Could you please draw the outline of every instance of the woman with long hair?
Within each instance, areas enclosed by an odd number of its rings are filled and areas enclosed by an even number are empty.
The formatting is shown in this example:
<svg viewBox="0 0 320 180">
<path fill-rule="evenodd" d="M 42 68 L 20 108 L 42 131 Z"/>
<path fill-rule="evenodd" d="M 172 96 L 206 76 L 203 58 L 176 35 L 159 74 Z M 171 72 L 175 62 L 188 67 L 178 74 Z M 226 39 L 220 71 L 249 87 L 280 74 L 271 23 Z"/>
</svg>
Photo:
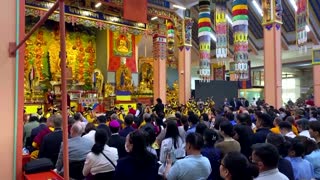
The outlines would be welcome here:
<svg viewBox="0 0 320 180">
<path fill-rule="evenodd" d="M 230 152 L 225 156 L 221 162 L 220 167 L 220 174 L 223 179 L 228 180 L 252 180 L 259 175 L 259 171 L 255 165 L 250 164 L 247 158 L 239 152 Z"/>
<path fill-rule="evenodd" d="M 174 120 L 170 120 L 170 119 L 166 121 L 166 132 L 164 140 L 161 142 L 160 155 L 160 161 L 162 164 L 159 169 L 158 173 L 159 175 L 163 175 L 165 168 L 165 164 L 167 156 L 169 155 L 173 156 L 173 162 L 174 160 L 183 158 L 185 155 L 185 144 L 181 137 L 180 138 L 179 132 L 176 121 Z"/>
<path fill-rule="evenodd" d="M 129 155 L 120 159 L 116 168 L 114 179 L 133 179 L 131 178 L 142 180 L 152 180 L 157 178 L 157 158 L 151 153 L 147 150 L 147 145 L 146 134 L 141 130 L 137 130 L 130 133 L 126 138 L 125 148 Z"/>
<path fill-rule="evenodd" d="M 97 129 L 95 135 L 95 143 L 92 148 L 90 153 L 87 156 L 84 166 L 83 171 L 83 175 L 88 176 L 90 172 L 92 174 L 94 178 L 92 179 L 97 180 L 112 179 L 114 174 L 115 169 L 117 165 L 118 156 L 118 152 L 116 148 L 110 147 L 105 143 L 108 139 L 107 132 L 103 129 Z"/>
</svg>

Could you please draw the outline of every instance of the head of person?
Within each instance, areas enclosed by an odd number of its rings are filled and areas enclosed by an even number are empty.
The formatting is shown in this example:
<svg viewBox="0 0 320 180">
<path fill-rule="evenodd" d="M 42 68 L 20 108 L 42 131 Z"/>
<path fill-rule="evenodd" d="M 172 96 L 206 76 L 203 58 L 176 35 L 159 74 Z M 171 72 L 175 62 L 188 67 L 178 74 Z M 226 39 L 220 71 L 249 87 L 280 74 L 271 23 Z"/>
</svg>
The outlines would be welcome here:
<svg viewBox="0 0 320 180">
<path fill-rule="evenodd" d="M 106 131 L 105 130 L 105 129 L 100 128 L 96 130 L 95 137 L 95 143 L 92 148 L 91 151 L 95 154 L 97 155 L 101 153 L 104 149 L 104 147 L 106 143 L 108 140 L 108 136 Z"/>
<path fill-rule="evenodd" d="M 247 113 L 241 113 L 239 114 L 238 114 L 236 118 L 237 120 L 237 124 L 247 125 L 251 126 L 251 124 L 252 124 L 250 115 Z"/>
<path fill-rule="evenodd" d="M 191 126 L 196 125 L 199 121 L 199 119 L 197 115 L 195 114 L 191 114 L 190 116 L 189 114 L 188 121 Z"/>
<path fill-rule="evenodd" d="M 281 121 L 282 123 L 282 121 L 281 117 L 277 117 L 275 118 L 274 118 L 273 122 L 273 126 L 277 127 L 277 125 L 278 127 Z"/>
<path fill-rule="evenodd" d="M 214 125 L 214 129 L 219 130 L 219 129 L 221 122 L 226 121 L 227 121 L 227 119 L 223 117 L 219 117 L 215 119 Z"/>
<path fill-rule="evenodd" d="M 106 124 L 107 120 L 107 117 L 103 115 L 97 117 L 97 122 L 100 124 Z"/>
<path fill-rule="evenodd" d="M 267 135 L 266 142 L 273 145 L 277 148 L 280 155 L 280 156 L 285 157 L 288 155 L 288 150 L 290 146 L 290 143 L 287 141 L 286 141 L 285 137 L 279 134 L 271 133 L 270 133 Z"/>
<path fill-rule="evenodd" d="M 39 120 L 39 122 L 45 124 L 47 122 L 47 118 L 43 117 L 42 116 Z"/>
<path fill-rule="evenodd" d="M 226 118 L 230 121 L 231 121 L 235 120 L 234 115 L 232 112 L 227 112 L 226 114 Z"/>
<path fill-rule="evenodd" d="M 318 143 L 320 140 L 320 121 L 311 121 L 309 124 L 309 132 L 311 137 L 316 139 Z"/>
<path fill-rule="evenodd" d="M 140 156 L 144 154 L 147 150 L 146 151 L 147 146 L 146 133 L 141 130 L 136 130 L 127 135 L 125 144 L 125 148 L 128 153 L 134 156 Z"/>
<path fill-rule="evenodd" d="M 162 104 L 162 100 L 159 98 L 156 99 L 156 100 L 158 104 Z"/>
<path fill-rule="evenodd" d="M 208 129 L 207 125 L 203 123 L 199 123 L 198 125 L 197 123 L 196 130 L 195 132 L 198 133 L 203 136 L 206 129 Z"/>
<path fill-rule="evenodd" d="M 252 147 L 252 154 L 251 159 L 252 157 L 252 163 L 254 163 L 258 168 L 260 173 L 266 171 L 277 168 L 278 166 L 278 162 L 280 157 L 277 149 L 274 145 L 267 143 L 257 143 L 259 144 L 254 144 Z"/>
<path fill-rule="evenodd" d="M 220 125 L 219 130 L 221 134 L 224 138 L 229 137 L 233 137 L 234 135 L 234 128 L 231 122 L 227 121 L 224 121 L 220 123 Z"/>
<path fill-rule="evenodd" d="M 71 128 L 70 134 L 72 138 L 76 137 L 81 136 L 83 132 L 83 128 L 81 124 L 79 123 L 74 123 Z"/>
<path fill-rule="evenodd" d="M 202 120 L 206 122 L 210 121 L 209 120 L 209 118 L 208 114 L 204 113 L 201 115 Z"/>
<path fill-rule="evenodd" d="M 299 133 L 300 132 L 309 130 L 309 120 L 307 119 L 301 119 L 296 122 Z"/>
<path fill-rule="evenodd" d="M 204 144 L 209 147 L 214 147 L 215 143 L 219 140 L 219 136 L 217 132 L 212 129 L 207 128 L 204 132 L 203 136 L 204 140 Z"/>
<path fill-rule="evenodd" d="M 203 138 L 200 134 L 196 133 L 189 133 L 186 137 L 186 145 L 185 147 L 187 156 L 188 155 L 196 155 L 200 154 L 201 149 L 204 145 L 204 141 Z"/>
<path fill-rule="evenodd" d="M 279 128 L 282 135 L 286 135 L 288 133 L 292 131 L 292 126 L 289 122 L 285 121 L 283 121 L 279 123 Z"/>
<path fill-rule="evenodd" d="M 81 121 L 82 117 L 82 116 L 80 112 L 76 113 L 75 112 L 74 119 L 76 121 Z"/>
<path fill-rule="evenodd" d="M 29 119 L 29 122 L 32 122 L 39 121 L 39 119 L 36 114 L 32 114 Z"/>
<path fill-rule="evenodd" d="M 288 156 L 291 157 L 301 157 L 303 156 L 305 152 L 305 148 L 303 143 L 299 140 L 295 138 L 296 139 L 290 139 L 290 146 L 288 152 Z"/>
<path fill-rule="evenodd" d="M 134 116 L 131 114 L 129 114 L 125 116 L 124 121 L 126 126 L 131 126 L 132 125 L 134 120 Z"/>
<path fill-rule="evenodd" d="M 146 123 L 150 123 L 152 120 L 151 115 L 148 113 L 144 113 L 143 115 L 143 119 Z"/>
<path fill-rule="evenodd" d="M 96 128 L 94 124 L 92 123 L 88 123 L 85 128 L 85 134 L 88 134 L 90 131 L 95 130 L 96 130 Z"/>
<path fill-rule="evenodd" d="M 118 121 L 119 120 L 111 120 L 109 124 L 110 129 L 111 133 L 114 133 L 112 134 L 117 133 L 118 133 L 121 125 L 120 124 Z"/>
<path fill-rule="evenodd" d="M 169 119 L 166 122 L 166 131 L 165 138 L 173 138 L 174 142 L 175 149 L 176 147 L 177 149 L 177 143 L 179 135 L 179 131 L 177 126 L 177 122 L 175 120 Z"/>
<path fill-rule="evenodd" d="M 259 128 L 271 128 L 272 126 L 272 119 L 270 115 L 265 113 L 256 113 L 257 118 L 256 123 L 256 127 Z"/>
<path fill-rule="evenodd" d="M 115 113 L 113 113 L 110 117 L 111 121 L 114 120 L 118 120 L 118 115 Z"/>
<path fill-rule="evenodd" d="M 318 146 L 316 142 L 313 140 L 305 136 L 297 136 L 293 139 L 295 139 L 303 143 L 304 147 L 304 156 L 311 154 L 313 151 L 318 150 Z M 290 143 L 289 144 L 290 146 Z"/>
<path fill-rule="evenodd" d="M 53 124 L 55 129 L 63 127 L 62 126 L 62 116 L 60 115 L 56 115 L 53 119 Z"/>
<path fill-rule="evenodd" d="M 295 120 L 293 116 L 289 116 L 284 120 L 290 123 L 291 125 L 294 124 Z"/>
<path fill-rule="evenodd" d="M 146 140 L 147 146 L 151 146 L 155 141 L 156 139 L 156 135 L 154 129 L 150 127 L 147 127 L 142 130 L 145 132 L 146 136 Z"/>
<path fill-rule="evenodd" d="M 251 180 L 259 175 L 259 172 L 257 168 L 249 162 L 245 156 L 239 152 L 230 152 L 222 159 L 220 167 L 220 175 L 223 179 L 234 180 Z"/>
</svg>

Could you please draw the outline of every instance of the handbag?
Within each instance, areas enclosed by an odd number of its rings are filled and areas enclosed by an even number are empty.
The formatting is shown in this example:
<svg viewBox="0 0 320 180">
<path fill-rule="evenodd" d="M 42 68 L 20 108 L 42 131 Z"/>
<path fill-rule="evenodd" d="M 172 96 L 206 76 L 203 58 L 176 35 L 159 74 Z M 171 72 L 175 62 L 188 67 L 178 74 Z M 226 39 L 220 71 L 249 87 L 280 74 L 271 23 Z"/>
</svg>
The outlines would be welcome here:
<svg viewBox="0 0 320 180">
<path fill-rule="evenodd" d="M 54 170 L 54 166 L 51 160 L 47 158 L 41 158 L 39 159 L 33 160 L 24 165 L 24 170 L 26 174 L 29 174 L 38 173 L 52 170 L 53 168 Z"/>
</svg>

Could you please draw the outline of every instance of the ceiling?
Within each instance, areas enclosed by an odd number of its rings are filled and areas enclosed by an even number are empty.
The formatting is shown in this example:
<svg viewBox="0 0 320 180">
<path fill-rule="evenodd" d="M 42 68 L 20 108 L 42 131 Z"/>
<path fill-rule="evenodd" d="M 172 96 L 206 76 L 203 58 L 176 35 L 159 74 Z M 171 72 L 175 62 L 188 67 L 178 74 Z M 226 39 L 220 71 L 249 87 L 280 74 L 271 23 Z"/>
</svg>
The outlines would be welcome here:
<svg viewBox="0 0 320 180">
<path fill-rule="evenodd" d="M 300 52 L 298 47 L 296 45 L 295 22 L 295 17 L 294 11 L 290 4 L 288 0 L 282 0 L 283 11 L 282 40 L 281 38 L 282 50 L 282 59 L 283 63 L 289 63 L 303 61 L 311 59 L 311 50 L 314 45 L 319 45 L 320 33 L 320 0 L 309 0 L 309 15 L 310 17 L 309 22 L 310 22 L 309 26 L 311 31 L 308 34 L 308 38 L 307 51 Z M 248 0 L 249 8 L 249 37 L 250 57 L 253 67 L 263 66 L 263 54 L 264 56 L 263 47 L 263 28 L 261 24 L 262 18 L 255 10 L 251 0 Z M 184 6 L 191 9 L 192 18 L 197 22 L 198 15 L 199 11 L 198 6 L 198 0 L 170 0 L 171 3 L 173 3 Z M 194 23 L 193 28 L 193 37 L 195 48 L 199 42 L 198 43 L 197 32 L 197 23 Z M 232 27 L 230 25 L 229 30 L 229 37 L 230 51 L 232 54 L 233 48 L 232 46 L 233 44 Z M 231 16 L 231 12 L 232 6 L 230 0 L 227 5 L 229 12 L 229 16 Z M 215 44 L 216 43 L 212 42 L 212 49 L 215 49 Z M 197 65 L 197 62 L 194 62 L 194 65 Z M 261 0 L 257 1 L 261 4 Z"/>
</svg>

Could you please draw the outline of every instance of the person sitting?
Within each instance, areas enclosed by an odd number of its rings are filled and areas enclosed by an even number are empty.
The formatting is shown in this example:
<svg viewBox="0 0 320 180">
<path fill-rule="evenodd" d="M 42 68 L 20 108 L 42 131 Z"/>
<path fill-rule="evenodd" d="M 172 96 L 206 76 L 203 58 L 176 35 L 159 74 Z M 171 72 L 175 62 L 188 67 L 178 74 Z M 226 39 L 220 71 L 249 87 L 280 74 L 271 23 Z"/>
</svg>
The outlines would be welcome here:
<svg viewBox="0 0 320 180">
<path fill-rule="evenodd" d="M 221 162 L 220 169 L 220 175 L 223 179 L 228 180 L 252 180 L 259 175 L 259 171 L 258 170 L 255 166 L 250 164 L 248 160 L 244 155 L 239 152 L 229 152 L 223 159 Z"/>
<path fill-rule="evenodd" d="M 200 135 L 196 133 L 189 133 L 186 138 L 186 150 L 188 155 L 184 159 L 178 160 L 173 164 L 174 158 L 172 155 L 167 155 L 166 166 L 164 177 L 168 179 L 168 180 L 181 179 L 207 179 L 209 176 L 211 172 L 211 166 L 209 160 L 205 157 L 201 155 L 201 150 L 204 144 L 203 137 Z"/>
<path fill-rule="evenodd" d="M 146 136 L 144 132 L 140 130 L 135 131 L 130 133 L 126 138 L 125 148 L 129 155 L 120 159 L 117 164 L 114 179 L 124 180 L 127 179 L 133 179 L 131 178 L 142 180 L 150 180 L 157 179 L 157 169 L 158 171 L 157 159 L 154 155 L 147 150 Z"/>
<path fill-rule="evenodd" d="M 78 170 L 83 168 L 84 162 L 88 153 L 90 152 L 93 145 L 92 141 L 89 140 L 81 137 L 83 131 L 82 130 L 82 126 L 78 123 L 74 123 L 71 129 L 71 137 L 72 138 L 68 139 L 68 145 L 69 161 L 70 170 L 69 168 L 70 176 L 70 177 L 75 179 L 79 178 L 83 178 L 81 174 L 83 173 L 79 174 Z M 63 174 L 63 144 L 61 144 L 60 150 L 58 158 L 56 165 L 56 170 L 59 174 Z"/>
<path fill-rule="evenodd" d="M 88 123 L 85 128 L 85 131 L 83 136 L 81 137 L 89 139 L 92 143 L 95 143 L 95 138 L 96 128 L 93 123 Z"/>
<path fill-rule="evenodd" d="M 29 147 L 33 144 L 32 143 L 30 140 L 31 133 L 32 129 L 33 129 L 39 126 L 39 122 L 38 122 L 39 120 L 37 115 L 36 114 L 32 114 L 34 115 L 31 115 L 28 122 L 24 125 L 23 130 L 23 138 L 25 147 Z"/>
<path fill-rule="evenodd" d="M 41 131 L 47 127 L 46 122 L 47 124 L 47 118 L 43 117 L 41 117 L 39 121 L 40 125 L 39 123 L 39 126 L 33 129 L 32 128 L 30 139 L 31 143 L 33 142 L 35 138 Z"/>
<path fill-rule="evenodd" d="M 116 148 L 110 147 L 104 143 L 109 140 L 108 139 L 107 134 L 104 129 L 98 129 L 95 134 L 95 143 L 92 148 L 90 153 L 87 155 L 83 170 L 82 172 L 84 176 L 88 176 L 90 172 L 94 176 L 94 180 L 97 180 L 112 179 L 114 174 L 115 169 L 117 164 L 118 156 L 118 152 Z"/>
<path fill-rule="evenodd" d="M 265 143 L 257 143 L 252 146 L 253 151 L 252 154 L 251 158 L 253 163 L 258 167 L 259 171 L 259 176 L 254 180 L 288 180 L 288 178 L 277 169 L 279 160 L 280 157 L 276 147 L 271 144 Z"/>
<path fill-rule="evenodd" d="M 119 158 L 125 157 L 127 154 L 125 148 L 125 138 L 119 135 L 120 124 L 119 123 L 117 120 L 112 120 L 109 124 L 110 129 L 112 134 L 111 135 L 111 136 L 107 142 L 107 144 L 111 147 L 112 147 L 116 148 L 118 152 Z"/>
<path fill-rule="evenodd" d="M 53 117 L 54 131 L 44 136 L 43 140 L 41 144 L 38 157 L 41 158 L 47 158 L 51 160 L 53 164 L 56 164 L 56 162 L 58 158 L 59 153 L 61 144 L 62 142 L 62 128 L 61 130 L 62 122 L 62 116 L 58 115 L 57 115 Z"/>
</svg>

